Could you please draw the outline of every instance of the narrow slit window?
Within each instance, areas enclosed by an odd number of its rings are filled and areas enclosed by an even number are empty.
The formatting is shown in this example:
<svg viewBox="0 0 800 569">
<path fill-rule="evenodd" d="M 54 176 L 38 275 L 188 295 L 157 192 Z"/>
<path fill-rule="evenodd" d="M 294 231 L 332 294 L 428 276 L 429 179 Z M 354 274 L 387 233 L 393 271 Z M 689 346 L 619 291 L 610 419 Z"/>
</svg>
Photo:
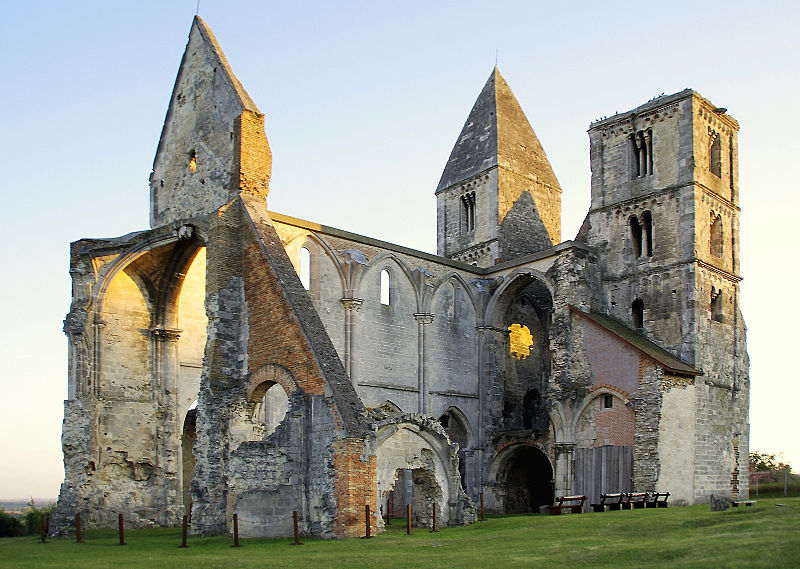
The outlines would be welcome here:
<svg viewBox="0 0 800 569">
<path fill-rule="evenodd" d="M 380 272 L 380 303 L 386 306 L 390 305 L 390 274 L 388 270 L 385 269 Z"/>
<path fill-rule="evenodd" d="M 611 395 L 605 395 L 603 399 L 603 407 L 607 409 L 613 408 L 613 396 Z"/>
<path fill-rule="evenodd" d="M 304 247 L 299 250 L 299 271 L 298 275 L 305 290 L 310 290 L 310 251 Z"/>
<path fill-rule="evenodd" d="M 710 149 L 709 156 L 710 163 L 709 168 L 712 174 L 721 178 L 721 145 L 720 136 L 716 135 L 713 139 Z"/>
<path fill-rule="evenodd" d="M 638 258 L 642 256 L 642 228 L 637 217 L 632 215 L 629 220 L 631 235 L 631 239 L 634 257 Z"/>
<path fill-rule="evenodd" d="M 717 257 L 722 257 L 723 253 L 723 245 L 722 222 L 720 214 L 715 216 L 712 212 L 712 219 L 710 229 L 710 241 L 709 245 L 711 254 Z"/>
<path fill-rule="evenodd" d="M 711 300 L 710 309 L 711 307 L 712 320 L 718 322 L 724 322 L 723 309 L 723 298 L 722 291 L 713 287 L 712 286 L 711 296 Z"/>
<path fill-rule="evenodd" d="M 653 230 L 652 215 L 650 211 L 645 211 L 642 215 L 642 220 L 644 239 L 643 251 L 649 257 L 653 257 Z"/>
<path fill-rule="evenodd" d="M 632 319 L 634 328 L 643 328 L 644 320 L 644 304 L 642 300 L 637 298 L 632 304 Z"/>
</svg>

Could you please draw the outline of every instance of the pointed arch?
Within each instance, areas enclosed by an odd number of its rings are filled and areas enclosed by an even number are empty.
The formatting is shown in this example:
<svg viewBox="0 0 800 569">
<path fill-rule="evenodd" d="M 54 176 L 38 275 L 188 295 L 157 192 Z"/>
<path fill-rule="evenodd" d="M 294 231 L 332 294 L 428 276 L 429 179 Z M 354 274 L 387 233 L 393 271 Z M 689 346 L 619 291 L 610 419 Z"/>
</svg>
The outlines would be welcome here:
<svg viewBox="0 0 800 569">
<path fill-rule="evenodd" d="M 424 298 L 422 311 L 426 312 L 430 312 L 433 299 L 441 287 L 447 283 L 455 281 L 460 285 L 466 294 L 477 314 L 479 310 L 479 304 L 476 295 L 475 287 L 468 283 L 459 272 L 453 271 L 449 271 L 434 281 L 433 286 L 429 294 Z"/>
<path fill-rule="evenodd" d="M 401 274 L 406 275 L 403 284 L 407 282 L 414 294 L 417 305 L 418 312 L 421 305 L 419 291 L 414 281 L 411 269 L 408 266 L 402 259 L 392 252 L 383 252 L 371 260 L 358 277 L 355 286 L 355 291 L 362 291 L 365 280 L 373 270 L 379 270 L 388 269 L 392 278 L 395 279 Z M 398 275 L 394 275 L 392 270 L 393 268 L 391 261 L 398 266 L 399 271 Z"/>
<path fill-rule="evenodd" d="M 310 262 L 313 266 L 314 260 L 314 255 L 318 252 L 314 249 L 317 249 L 328 258 L 335 269 L 338 276 L 341 289 L 341 296 L 346 296 L 346 281 L 344 271 L 338 257 L 334 251 L 324 238 L 315 233 L 308 232 L 295 235 L 284 243 L 284 248 L 292 260 L 295 247 L 298 251 L 304 247 L 308 249 L 311 256 Z M 310 244 L 313 248 L 308 248 Z"/>
</svg>

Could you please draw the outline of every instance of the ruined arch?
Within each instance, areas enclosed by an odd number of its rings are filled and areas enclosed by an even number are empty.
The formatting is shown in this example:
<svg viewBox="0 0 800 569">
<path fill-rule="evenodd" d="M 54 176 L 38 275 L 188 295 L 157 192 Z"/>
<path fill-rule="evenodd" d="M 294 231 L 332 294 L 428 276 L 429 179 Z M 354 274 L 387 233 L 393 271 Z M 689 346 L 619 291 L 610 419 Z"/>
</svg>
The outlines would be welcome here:
<svg viewBox="0 0 800 569">
<path fill-rule="evenodd" d="M 498 431 L 532 430 L 545 435 L 549 429 L 549 416 L 547 410 L 547 403 L 550 368 L 550 331 L 553 309 L 552 289 L 549 282 L 533 272 L 519 272 L 512 275 L 505 285 L 496 291 L 487 310 L 487 323 L 504 333 L 488 336 L 486 342 L 495 344 L 489 348 L 496 353 L 503 354 L 502 366 L 497 372 L 496 382 L 502 382 L 502 416 L 492 418 L 491 427 Z M 526 396 L 529 409 L 525 408 Z"/>
<path fill-rule="evenodd" d="M 412 504 L 412 516 L 417 526 L 429 527 L 432 520 L 432 503 L 437 503 L 439 522 L 442 526 L 468 522 L 474 517 L 470 502 L 461 488 L 454 446 L 450 445 L 441 426 L 436 422 L 406 415 L 401 418 L 385 420 L 378 428 L 376 442 L 378 502 L 384 510 L 388 505 L 389 493 L 393 493 L 395 506 L 406 503 Z M 397 487 L 398 482 L 405 484 L 405 488 Z"/>
<path fill-rule="evenodd" d="M 490 470 L 490 483 L 494 487 L 497 506 L 502 513 L 538 513 L 541 507 L 553 504 L 554 484 L 554 470 L 549 458 L 542 449 L 535 445 L 524 443 L 512 443 L 501 450 L 492 463 Z"/>
</svg>

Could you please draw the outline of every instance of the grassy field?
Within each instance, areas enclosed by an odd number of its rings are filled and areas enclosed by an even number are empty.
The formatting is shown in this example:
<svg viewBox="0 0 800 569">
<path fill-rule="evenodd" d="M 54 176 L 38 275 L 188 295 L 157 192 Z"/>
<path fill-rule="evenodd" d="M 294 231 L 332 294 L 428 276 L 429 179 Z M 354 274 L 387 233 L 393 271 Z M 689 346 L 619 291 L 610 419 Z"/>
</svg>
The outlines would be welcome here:
<svg viewBox="0 0 800 569">
<path fill-rule="evenodd" d="M 189 537 L 189 548 L 180 549 L 180 528 L 126 531 L 127 546 L 118 546 L 116 532 L 108 530 L 85 532 L 82 545 L 68 539 L 50 540 L 44 545 L 31 538 L 0 538 L 0 567 L 17 568 L 186 568 L 352 568 L 409 569 L 420 568 L 557 567 L 630 568 L 653 567 L 686 568 L 800 568 L 800 498 L 760 499 L 754 507 L 711 513 L 708 505 L 676 508 L 554 516 L 543 515 L 492 517 L 467 527 L 445 528 L 437 534 L 419 528 L 407 537 L 402 520 L 396 520 L 390 530 L 371 540 L 328 541 L 305 539 L 302 547 L 292 547 L 287 539 L 271 540 L 243 539 L 241 548 L 233 549 L 230 537 Z"/>
</svg>

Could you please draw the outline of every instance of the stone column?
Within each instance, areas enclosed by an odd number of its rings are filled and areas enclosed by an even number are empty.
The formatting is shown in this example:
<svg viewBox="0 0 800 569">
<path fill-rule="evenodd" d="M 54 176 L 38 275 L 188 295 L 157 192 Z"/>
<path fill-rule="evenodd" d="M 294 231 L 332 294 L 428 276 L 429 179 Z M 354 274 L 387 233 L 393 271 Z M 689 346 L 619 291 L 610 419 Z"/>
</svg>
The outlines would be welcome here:
<svg viewBox="0 0 800 569">
<path fill-rule="evenodd" d="M 418 382 L 419 404 L 418 410 L 420 414 L 429 414 L 429 387 L 427 381 L 425 366 L 425 326 L 433 321 L 435 315 L 428 313 L 415 313 L 414 316 L 418 324 Z"/>
<path fill-rule="evenodd" d="M 177 407 L 177 391 L 179 367 L 178 356 L 178 342 L 181 330 L 158 327 L 151 328 L 152 346 L 153 399 L 163 419 L 156 427 L 156 437 L 155 446 L 157 462 L 155 466 L 159 470 L 163 484 L 164 515 L 165 521 L 173 519 L 171 513 L 178 514 L 174 509 L 179 504 L 178 497 L 182 492 L 182 483 L 180 454 L 179 421 Z"/>
<path fill-rule="evenodd" d="M 364 299 L 350 298 L 342 298 L 341 301 L 345 309 L 344 332 L 344 360 L 345 370 L 352 383 L 355 385 L 354 370 L 352 363 L 353 351 L 354 311 L 359 311 Z"/>
<path fill-rule="evenodd" d="M 573 456 L 576 443 L 555 443 L 554 446 L 556 456 L 554 478 L 555 482 L 554 495 L 572 495 L 574 487 L 574 460 Z"/>
</svg>

